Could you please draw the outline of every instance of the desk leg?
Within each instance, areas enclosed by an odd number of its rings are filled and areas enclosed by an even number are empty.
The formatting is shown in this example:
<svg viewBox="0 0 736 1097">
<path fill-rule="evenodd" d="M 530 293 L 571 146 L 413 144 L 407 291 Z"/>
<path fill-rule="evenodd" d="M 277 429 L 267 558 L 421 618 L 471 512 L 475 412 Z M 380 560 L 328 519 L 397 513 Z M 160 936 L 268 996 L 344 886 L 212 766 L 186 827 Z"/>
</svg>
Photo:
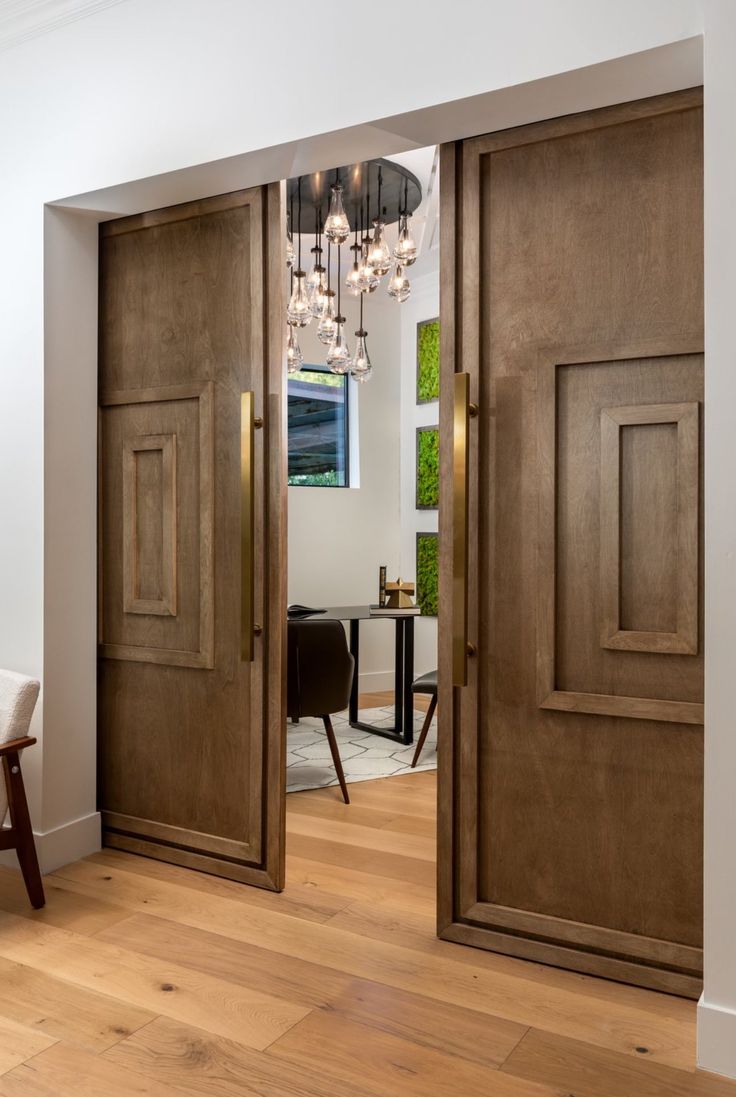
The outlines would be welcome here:
<svg viewBox="0 0 736 1097">
<path fill-rule="evenodd" d="M 359 664 L 359 620 L 350 620 L 350 651 L 354 659 L 354 673 L 349 702 L 349 720 L 351 724 L 357 723 L 358 717 Z"/>
<path fill-rule="evenodd" d="M 404 619 L 396 618 L 395 623 L 395 662 L 394 685 L 394 730 L 396 738 L 403 742 L 404 724 L 404 698 L 403 694 L 404 682 Z"/>
<path fill-rule="evenodd" d="M 402 688 L 404 709 L 403 722 L 403 742 L 410 745 L 413 741 L 413 728 L 414 722 L 412 686 L 414 675 L 414 617 L 408 617 L 403 620 L 404 627 L 403 690 Z"/>
</svg>

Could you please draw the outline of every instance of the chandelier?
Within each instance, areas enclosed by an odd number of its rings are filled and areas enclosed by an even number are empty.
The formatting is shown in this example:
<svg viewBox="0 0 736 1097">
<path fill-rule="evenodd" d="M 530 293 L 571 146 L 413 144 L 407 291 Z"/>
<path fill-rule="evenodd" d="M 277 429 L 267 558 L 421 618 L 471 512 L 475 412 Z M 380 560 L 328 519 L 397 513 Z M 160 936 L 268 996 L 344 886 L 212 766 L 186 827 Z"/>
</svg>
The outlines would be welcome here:
<svg viewBox="0 0 736 1097">
<path fill-rule="evenodd" d="M 407 300 L 412 289 L 405 270 L 417 259 L 417 247 L 411 233 L 411 217 L 422 199 L 421 185 L 414 175 L 400 165 L 382 159 L 342 168 L 289 180 L 287 186 L 288 199 L 286 261 L 290 274 L 290 293 L 287 308 L 287 369 L 290 374 L 298 372 L 304 362 L 297 331 L 315 322 L 318 340 L 326 347 L 326 364 L 334 374 L 350 376 L 361 384 L 370 379 L 373 369 L 366 342 L 368 333 L 364 325 L 364 302 L 385 280 L 389 297 L 398 304 Z M 341 307 L 342 290 L 359 299 L 359 322 L 354 349 L 350 348 Z M 303 223 L 313 225 L 314 243 L 309 252 L 313 257 L 308 273 L 302 267 Z M 386 233 L 388 225 L 397 225 L 397 239 L 392 248 Z M 352 252 L 352 262 L 343 263 L 343 247 Z M 326 266 L 322 263 L 326 244 Z"/>
</svg>

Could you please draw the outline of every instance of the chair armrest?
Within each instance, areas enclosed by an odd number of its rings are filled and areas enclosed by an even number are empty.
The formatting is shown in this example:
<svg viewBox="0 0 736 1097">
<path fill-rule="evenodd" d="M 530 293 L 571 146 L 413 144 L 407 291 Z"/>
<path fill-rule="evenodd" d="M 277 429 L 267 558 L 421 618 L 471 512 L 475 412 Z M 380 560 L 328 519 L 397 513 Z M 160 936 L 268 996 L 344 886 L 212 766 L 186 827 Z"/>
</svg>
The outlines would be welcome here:
<svg viewBox="0 0 736 1097">
<path fill-rule="evenodd" d="M 0 757 L 17 752 L 36 743 L 38 739 L 31 737 L 23 737 L 18 739 L 10 740 L 0 744 Z"/>
</svg>

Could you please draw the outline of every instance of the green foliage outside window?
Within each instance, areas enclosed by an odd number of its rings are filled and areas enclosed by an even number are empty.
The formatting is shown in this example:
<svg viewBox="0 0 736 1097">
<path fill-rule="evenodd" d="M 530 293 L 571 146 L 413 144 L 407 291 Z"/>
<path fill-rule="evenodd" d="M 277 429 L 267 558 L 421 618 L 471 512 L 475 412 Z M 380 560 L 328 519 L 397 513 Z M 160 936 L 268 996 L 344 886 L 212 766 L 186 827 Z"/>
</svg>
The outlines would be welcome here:
<svg viewBox="0 0 736 1097">
<path fill-rule="evenodd" d="M 440 360 L 439 351 L 439 319 L 428 320 L 417 324 L 417 403 L 426 403 L 439 399 L 439 364 Z"/>
<path fill-rule="evenodd" d="M 416 500 L 416 509 L 437 509 L 439 502 L 439 430 L 436 426 L 426 428 L 417 428 L 416 436 L 417 440 L 416 449 L 417 453 Z"/>
<path fill-rule="evenodd" d="M 438 555 L 439 539 L 437 533 L 417 533 L 416 540 L 416 601 L 421 608 L 422 616 L 438 616 L 438 573 L 439 559 Z"/>
</svg>

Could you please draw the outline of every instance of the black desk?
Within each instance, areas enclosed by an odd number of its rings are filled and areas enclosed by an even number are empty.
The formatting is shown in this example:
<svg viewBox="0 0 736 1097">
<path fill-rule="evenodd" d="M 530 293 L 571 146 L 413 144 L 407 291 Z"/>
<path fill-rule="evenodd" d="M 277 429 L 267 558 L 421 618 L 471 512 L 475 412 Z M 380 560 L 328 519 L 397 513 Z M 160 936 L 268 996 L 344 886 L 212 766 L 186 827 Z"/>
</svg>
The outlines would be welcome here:
<svg viewBox="0 0 736 1097">
<path fill-rule="evenodd" d="M 356 661 L 349 705 L 349 722 L 352 727 L 385 737 L 403 744 L 411 744 L 413 740 L 413 704 L 412 685 L 414 674 L 414 620 L 416 615 L 407 615 L 384 613 L 377 615 L 371 614 L 369 606 L 329 607 L 324 612 L 302 619 L 335 620 L 350 623 L 350 651 Z M 358 721 L 359 650 L 360 646 L 360 621 L 395 620 L 395 726 L 390 729 Z"/>
</svg>

